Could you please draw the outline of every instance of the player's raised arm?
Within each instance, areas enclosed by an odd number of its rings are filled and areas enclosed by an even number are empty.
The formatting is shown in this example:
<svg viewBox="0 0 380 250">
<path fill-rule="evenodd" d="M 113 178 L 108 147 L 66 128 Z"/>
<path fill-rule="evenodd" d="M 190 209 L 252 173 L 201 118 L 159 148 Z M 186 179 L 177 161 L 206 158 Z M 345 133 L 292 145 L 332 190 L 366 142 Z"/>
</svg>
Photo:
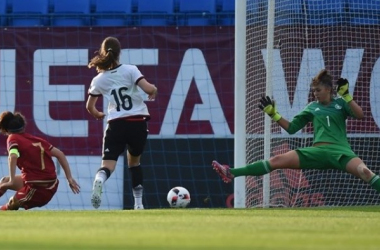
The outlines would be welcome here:
<svg viewBox="0 0 380 250">
<path fill-rule="evenodd" d="M 349 92 L 349 83 L 347 79 L 343 78 L 339 78 L 336 83 L 337 85 L 337 91 L 338 95 L 342 97 L 342 99 L 346 101 L 350 107 L 356 119 L 363 119 L 364 117 L 364 113 L 361 107 L 354 101 L 352 96 Z"/>
</svg>

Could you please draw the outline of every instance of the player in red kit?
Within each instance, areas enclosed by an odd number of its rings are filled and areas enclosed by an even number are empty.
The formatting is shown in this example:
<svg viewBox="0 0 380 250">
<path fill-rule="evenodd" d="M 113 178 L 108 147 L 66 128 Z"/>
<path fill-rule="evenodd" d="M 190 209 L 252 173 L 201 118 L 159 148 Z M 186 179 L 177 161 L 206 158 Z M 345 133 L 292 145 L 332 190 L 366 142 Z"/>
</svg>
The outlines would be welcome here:
<svg viewBox="0 0 380 250">
<path fill-rule="evenodd" d="M 60 150 L 52 145 L 44 139 L 25 133 L 26 122 L 24 117 L 21 113 L 5 111 L 0 114 L 0 129 L 1 133 L 8 136 L 7 141 L 8 158 L 9 176 L 3 177 L 0 181 L 0 197 L 9 189 L 16 191 L 15 195 L 9 199 L 7 203 L 0 208 L 2 210 L 17 210 L 20 208 L 29 209 L 46 205 L 52 198 L 57 190 L 59 182 L 57 178 L 56 169 L 52 157 L 56 157 L 61 165 L 64 171 L 70 187 L 75 194 L 80 193 L 80 187 L 72 177 L 69 165 L 65 154 Z M 21 170 L 21 175 L 16 175 L 16 166 Z"/>
</svg>

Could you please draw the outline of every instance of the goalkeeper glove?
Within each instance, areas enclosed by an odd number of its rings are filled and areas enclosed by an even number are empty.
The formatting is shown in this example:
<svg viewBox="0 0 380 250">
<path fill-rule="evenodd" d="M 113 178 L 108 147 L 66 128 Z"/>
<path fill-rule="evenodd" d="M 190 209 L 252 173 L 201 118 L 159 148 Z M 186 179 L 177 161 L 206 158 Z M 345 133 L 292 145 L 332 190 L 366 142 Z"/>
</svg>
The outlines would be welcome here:
<svg viewBox="0 0 380 250">
<path fill-rule="evenodd" d="M 272 99 L 268 96 L 263 96 L 260 101 L 260 103 L 258 107 L 271 117 L 275 122 L 279 121 L 282 117 L 278 112 L 275 106 L 275 102 L 271 100 Z"/>
<path fill-rule="evenodd" d="M 348 103 L 353 100 L 353 98 L 349 93 L 349 83 L 347 79 L 343 78 L 339 78 L 337 82 L 336 81 L 337 87 L 337 93 Z"/>
</svg>

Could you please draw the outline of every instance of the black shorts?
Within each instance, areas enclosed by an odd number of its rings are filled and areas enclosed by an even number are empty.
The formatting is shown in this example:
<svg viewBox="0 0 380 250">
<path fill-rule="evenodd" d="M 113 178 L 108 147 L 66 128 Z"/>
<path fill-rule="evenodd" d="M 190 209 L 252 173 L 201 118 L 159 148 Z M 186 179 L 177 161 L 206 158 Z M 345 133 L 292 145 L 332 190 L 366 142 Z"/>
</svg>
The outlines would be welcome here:
<svg viewBox="0 0 380 250">
<path fill-rule="evenodd" d="M 148 134 L 147 121 L 130 121 L 123 119 L 117 119 L 109 122 L 104 133 L 103 141 L 102 156 L 102 160 L 113 160 L 117 161 L 118 157 L 124 152 L 126 148 L 130 154 L 134 156 L 138 156 L 143 153 L 147 138 Z"/>
</svg>

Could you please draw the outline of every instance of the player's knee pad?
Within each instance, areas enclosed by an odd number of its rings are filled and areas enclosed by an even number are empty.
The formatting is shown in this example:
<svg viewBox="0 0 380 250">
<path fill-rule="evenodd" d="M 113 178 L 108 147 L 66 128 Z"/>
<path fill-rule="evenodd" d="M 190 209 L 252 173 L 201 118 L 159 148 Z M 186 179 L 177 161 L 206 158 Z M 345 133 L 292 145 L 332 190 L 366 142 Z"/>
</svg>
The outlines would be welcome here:
<svg viewBox="0 0 380 250">
<path fill-rule="evenodd" d="M 20 206 L 19 201 L 13 196 L 9 199 L 8 204 L 8 210 L 18 210 Z"/>
</svg>

